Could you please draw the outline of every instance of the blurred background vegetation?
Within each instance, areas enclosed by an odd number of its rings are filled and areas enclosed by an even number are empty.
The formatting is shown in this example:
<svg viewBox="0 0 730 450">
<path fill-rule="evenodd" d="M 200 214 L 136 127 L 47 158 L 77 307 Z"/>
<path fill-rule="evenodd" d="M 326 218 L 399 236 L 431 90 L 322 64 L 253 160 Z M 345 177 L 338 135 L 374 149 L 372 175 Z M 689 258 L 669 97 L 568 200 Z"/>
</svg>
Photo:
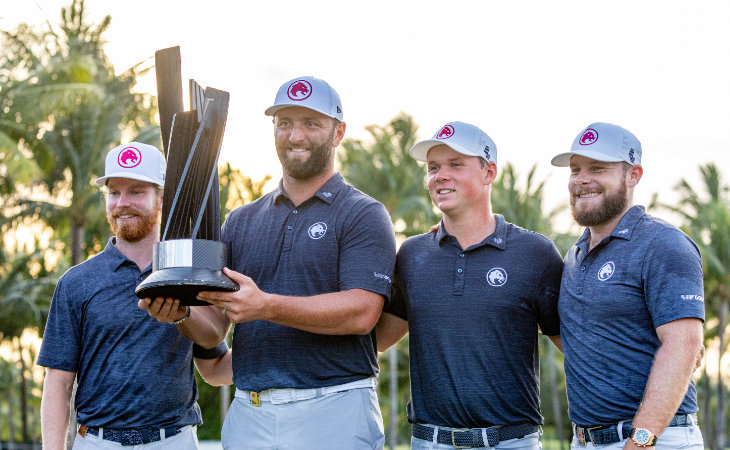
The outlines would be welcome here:
<svg viewBox="0 0 730 450">
<path fill-rule="evenodd" d="M 123 142 L 133 140 L 161 146 L 155 97 L 135 91 L 137 77 L 153 68 L 148 60 L 118 74 L 105 54 L 103 36 L 111 17 L 97 24 L 85 23 L 83 1 L 75 0 L 61 11 L 60 23 L 36 28 L 23 24 L 12 30 L 0 30 L 0 243 L 0 442 L 40 443 L 40 401 L 44 370 L 34 365 L 56 279 L 70 267 L 101 251 L 109 236 L 102 195 L 90 181 L 102 173 L 106 151 Z M 697 168 L 703 181 L 694 187 L 683 179 L 675 186 L 681 200 L 678 204 L 664 204 L 656 194 L 649 207 L 651 213 L 668 216 L 699 244 L 704 260 L 706 309 L 705 344 L 708 350 L 703 364 L 696 374 L 700 403 L 700 420 L 707 448 L 725 449 L 728 420 L 726 361 L 728 300 L 730 296 L 730 199 L 727 184 L 719 167 L 709 164 Z M 337 166 L 348 182 L 382 202 L 390 212 L 399 242 L 407 237 L 425 232 L 440 219 L 432 207 L 424 182 L 425 168 L 407 155 L 417 136 L 417 124 L 404 112 L 386 124 L 368 126 L 369 140 L 346 139 L 339 148 Z M 509 163 L 502 166 L 493 190 L 493 209 L 509 221 L 552 238 L 563 255 L 581 233 L 576 227 L 560 233 L 554 227 L 555 216 L 568 214 L 566 206 L 547 211 L 543 203 L 545 180 L 535 180 L 536 167 L 517 167 Z M 381 356 L 380 396 L 388 446 L 407 444 L 410 430 L 404 412 L 409 396 L 408 365 L 408 337 Z M 541 395 L 545 437 L 553 448 L 567 448 L 571 436 L 561 353 L 541 337 Z M 270 176 L 255 181 L 227 163 L 220 166 L 222 218 L 232 209 L 260 197 Z M 219 440 L 222 419 L 232 396 L 230 387 L 214 388 L 197 379 L 205 424 L 199 428 L 199 440 Z"/>
</svg>

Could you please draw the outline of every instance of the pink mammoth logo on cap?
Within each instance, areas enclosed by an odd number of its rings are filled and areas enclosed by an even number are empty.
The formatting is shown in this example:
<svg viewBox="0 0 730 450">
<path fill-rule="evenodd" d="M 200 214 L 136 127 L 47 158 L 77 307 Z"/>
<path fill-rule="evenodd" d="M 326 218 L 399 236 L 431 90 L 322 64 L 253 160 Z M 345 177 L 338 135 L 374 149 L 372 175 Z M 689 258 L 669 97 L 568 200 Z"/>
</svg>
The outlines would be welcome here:
<svg viewBox="0 0 730 450">
<path fill-rule="evenodd" d="M 439 132 L 436 137 L 438 138 L 436 139 L 447 139 L 451 137 L 454 133 L 455 132 L 454 128 L 450 125 L 445 125 Z"/>
<path fill-rule="evenodd" d="M 300 101 L 304 100 L 310 96 L 312 92 L 312 86 L 308 81 L 304 80 L 298 80 L 290 84 L 287 93 L 289 98 L 295 101 Z"/>
<path fill-rule="evenodd" d="M 118 158 L 118 162 L 121 167 L 126 168 L 131 168 L 135 167 L 141 163 L 141 152 L 137 148 L 133 147 L 126 147 L 119 153 Z"/>
<path fill-rule="evenodd" d="M 584 131 L 579 140 L 579 145 L 588 145 L 592 144 L 597 141 L 598 137 L 597 131 L 591 128 L 589 128 Z"/>
</svg>

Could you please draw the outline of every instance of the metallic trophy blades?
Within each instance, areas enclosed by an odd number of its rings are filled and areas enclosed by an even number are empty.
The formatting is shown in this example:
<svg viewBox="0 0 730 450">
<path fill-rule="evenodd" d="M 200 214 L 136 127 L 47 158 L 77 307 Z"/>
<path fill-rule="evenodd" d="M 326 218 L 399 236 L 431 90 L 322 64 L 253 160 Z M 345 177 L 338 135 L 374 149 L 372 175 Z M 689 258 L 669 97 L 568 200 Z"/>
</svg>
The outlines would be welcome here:
<svg viewBox="0 0 730 450">
<path fill-rule="evenodd" d="M 168 152 L 173 115 L 184 110 L 183 103 L 182 83 L 181 76 L 181 64 L 180 47 L 177 46 L 157 51 L 155 54 L 155 62 L 158 93 L 158 108 L 159 112 L 162 138 L 165 156 L 167 156 Z"/>
<path fill-rule="evenodd" d="M 195 298 L 197 293 L 204 290 L 236 291 L 240 287 L 221 272 L 230 263 L 230 250 L 227 245 L 220 242 L 220 202 L 217 164 L 226 123 L 229 100 L 227 92 L 208 87 L 204 89 L 194 80 L 190 80 L 190 97 L 191 111 L 182 111 L 179 46 L 156 52 L 158 89 L 161 129 L 167 157 L 167 168 L 163 199 L 160 242 L 155 245 L 151 275 L 136 288 L 138 298 L 172 297 L 181 299 L 181 305 L 209 305 Z M 166 128 L 170 131 L 165 142 Z"/>
</svg>

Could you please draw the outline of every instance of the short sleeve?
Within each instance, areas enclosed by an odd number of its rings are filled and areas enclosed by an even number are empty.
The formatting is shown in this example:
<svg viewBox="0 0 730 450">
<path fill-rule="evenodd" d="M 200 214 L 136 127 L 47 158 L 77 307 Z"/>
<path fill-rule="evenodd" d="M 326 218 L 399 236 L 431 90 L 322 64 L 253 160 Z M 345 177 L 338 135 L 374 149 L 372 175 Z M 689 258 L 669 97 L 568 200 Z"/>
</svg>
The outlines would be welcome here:
<svg viewBox="0 0 730 450">
<path fill-rule="evenodd" d="M 654 326 L 658 327 L 666 323 L 683 318 L 698 318 L 704 321 L 705 317 L 704 302 L 703 274 L 701 256 L 699 250 L 693 241 L 681 231 L 675 228 L 664 229 L 657 234 L 648 249 L 642 270 L 645 296 L 647 307 L 651 315 Z"/>
<path fill-rule="evenodd" d="M 81 346 L 81 321 L 69 295 L 70 291 L 64 277 L 60 278 L 54 292 L 39 354 L 37 364 L 46 367 L 73 372 L 78 371 Z"/>
<path fill-rule="evenodd" d="M 340 287 L 342 291 L 357 288 L 367 290 L 382 295 L 388 299 L 391 294 L 391 285 L 395 262 L 395 237 L 390 218 L 385 209 L 380 203 L 372 202 L 360 210 L 344 224 L 341 238 L 339 278 Z"/>
</svg>

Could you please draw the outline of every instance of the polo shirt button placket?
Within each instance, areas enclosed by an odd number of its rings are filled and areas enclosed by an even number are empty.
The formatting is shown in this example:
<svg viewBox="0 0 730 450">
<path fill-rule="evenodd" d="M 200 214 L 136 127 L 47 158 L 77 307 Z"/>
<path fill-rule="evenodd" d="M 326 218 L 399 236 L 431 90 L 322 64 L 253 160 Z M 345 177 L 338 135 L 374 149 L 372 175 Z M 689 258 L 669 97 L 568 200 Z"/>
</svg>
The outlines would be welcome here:
<svg viewBox="0 0 730 450">
<path fill-rule="evenodd" d="M 456 274 L 454 286 L 454 295 L 462 295 L 464 291 L 465 281 L 464 273 L 465 271 L 464 267 L 465 263 L 464 256 L 465 258 L 465 254 L 462 250 L 458 254 L 459 258 L 457 258 L 456 263 Z"/>
</svg>

